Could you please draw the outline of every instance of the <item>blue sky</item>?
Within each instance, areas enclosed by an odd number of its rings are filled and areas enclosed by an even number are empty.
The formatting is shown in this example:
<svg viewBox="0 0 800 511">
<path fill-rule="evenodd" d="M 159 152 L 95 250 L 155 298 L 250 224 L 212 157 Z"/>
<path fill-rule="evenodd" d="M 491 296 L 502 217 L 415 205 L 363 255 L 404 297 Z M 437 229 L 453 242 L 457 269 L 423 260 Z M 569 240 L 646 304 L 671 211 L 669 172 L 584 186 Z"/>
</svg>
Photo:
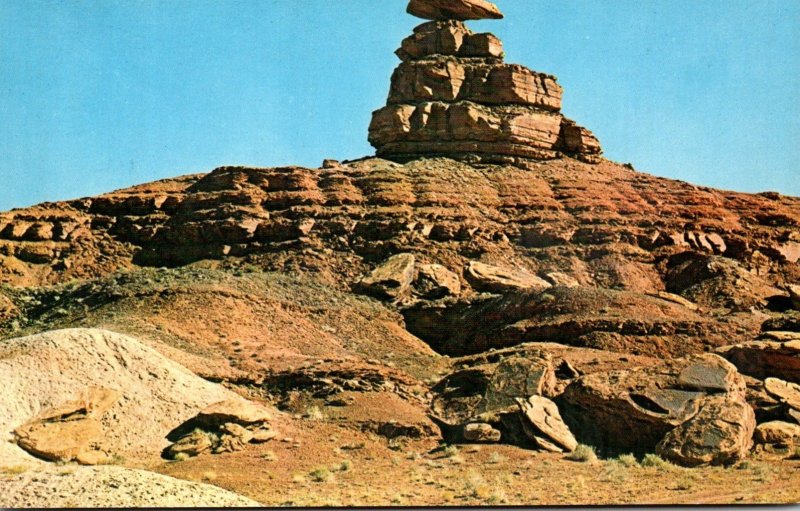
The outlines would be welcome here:
<svg viewBox="0 0 800 511">
<path fill-rule="evenodd" d="M 391 71 L 399 63 L 392 53 L 420 20 L 405 14 L 405 0 L 91 0 L 0 0 L 0 210 L 48 201 L 86 196 L 164 177 L 207 171 L 224 164 L 318 166 L 324 158 L 350 159 L 374 153 L 366 140 L 370 113 L 385 103 Z M 611 160 L 633 163 L 639 170 L 709 186 L 746 191 L 774 190 L 800 196 L 800 0 L 497 0 L 507 19 L 470 23 L 475 31 L 492 31 L 504 40 L 508 60 L 557 76 L 565 90 L 564 113 L 596 132 Z"/>
</svg>

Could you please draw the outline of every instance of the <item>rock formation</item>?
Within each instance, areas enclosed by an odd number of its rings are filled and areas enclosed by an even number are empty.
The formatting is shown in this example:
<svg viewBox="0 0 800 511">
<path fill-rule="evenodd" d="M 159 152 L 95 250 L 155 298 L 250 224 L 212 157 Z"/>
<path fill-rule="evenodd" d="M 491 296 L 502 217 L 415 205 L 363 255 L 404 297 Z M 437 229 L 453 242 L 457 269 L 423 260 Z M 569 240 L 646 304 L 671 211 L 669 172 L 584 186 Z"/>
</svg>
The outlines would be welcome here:
<svg viewBox="0 0 800 511">
<path fill-rule="evenodd" d="M 603 151 L 593 133 L 561 115 L 562 90 L 554 76 L 536 72 L 520 65 L 504 63 L 503 43 L 490 33 L 474 34 L 463 24 L 464 19 L 503 18 L 497 6 L 482 0 L 411 0 L 408 12 L 431 21 L 414 28 L 414 33 L 403 41 L 397 55 L 403 61 L 393 74 L 387 106 L 374 112 L 368 139 L 376 147 L 378 156 L 399 161 L 435 155 L 486 162 L 520 162 L 527 159 L 552 159 L 566 154 L 588 162 L 598 162 Z"/>
</svg>

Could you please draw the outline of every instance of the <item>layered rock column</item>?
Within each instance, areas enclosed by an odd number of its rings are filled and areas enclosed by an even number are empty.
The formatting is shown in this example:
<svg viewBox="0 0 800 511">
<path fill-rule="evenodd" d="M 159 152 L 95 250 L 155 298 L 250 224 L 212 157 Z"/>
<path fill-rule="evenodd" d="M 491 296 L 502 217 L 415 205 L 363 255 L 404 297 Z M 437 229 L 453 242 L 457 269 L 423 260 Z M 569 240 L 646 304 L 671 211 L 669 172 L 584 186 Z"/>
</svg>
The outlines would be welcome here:
<svg viewBox="0 0 800 511">
<path fill-rule="evenodd" d="M 553 159 L 566 154 L 588 162 L 597 162 L 602 151 L 600 144 L 590 131 L 575 124 L 560 113 L 563 91 L 553 76 L 533 71 L 523 66 L 504 63 L 503 43 L 491 33 L 472 33 L 461 20 L 503 17 L 491 3 L 473 0 L 414 0 L 409 7 L 409 12 L 432 20 L 417 27 L 412 35 L 404 40 L 396 53 L 402 61 L 393 74 L 387 106 L 374 112 L 368 137 L 380 157 L 401 161 L 422 157 L 441 156 L 490 162 L 506 162 L 518 159 Z"/>
</svg>

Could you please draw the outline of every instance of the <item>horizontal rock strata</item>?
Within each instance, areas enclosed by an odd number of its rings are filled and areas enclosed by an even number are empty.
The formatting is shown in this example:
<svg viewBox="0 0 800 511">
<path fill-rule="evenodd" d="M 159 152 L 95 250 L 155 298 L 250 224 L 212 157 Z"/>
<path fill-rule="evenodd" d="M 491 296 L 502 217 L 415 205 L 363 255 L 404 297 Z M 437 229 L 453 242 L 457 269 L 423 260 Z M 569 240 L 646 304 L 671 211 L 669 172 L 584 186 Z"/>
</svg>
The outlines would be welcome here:
<svg viewBox="0 0 800 511">
<path fill-rule="evenodd" d="M 379 156 L 400 161 L 435 155 L 484 161 L 513 162 L 517 159 L 552 159 L 566 153 L 588 162 L 597 162 L 602 152 L 600 144 L 591 132 L 560 115 L 563 91 L 553 76 L 533 71 L 523 66 L 503 63 L 503 43 L 493 34 L 473 34 L 460 20 L 466 17 L 430 16 L 435 20 L 418 26 L 396 52 L 402 62 L 393 73 L 387 106 L 374 112 L 369 131 L 369 141 L 377 150 Z"/>
</svg>

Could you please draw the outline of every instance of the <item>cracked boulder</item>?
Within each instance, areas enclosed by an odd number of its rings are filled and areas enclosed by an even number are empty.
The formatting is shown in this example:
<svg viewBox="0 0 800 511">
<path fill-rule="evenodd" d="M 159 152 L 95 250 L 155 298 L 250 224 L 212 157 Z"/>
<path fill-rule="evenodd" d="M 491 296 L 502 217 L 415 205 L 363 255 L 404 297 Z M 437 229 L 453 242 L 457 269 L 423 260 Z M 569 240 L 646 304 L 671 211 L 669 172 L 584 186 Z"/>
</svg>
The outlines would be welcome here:
<svg viewBox="0 0 800 511">
<path fill-rule="evenodd" d="M 45 411 L 35 418 L 15 429 L 14 434 L 17 444 L 32 455 L 51 461 L 62 462 L 76 462 L 86 465 L 94 465 L 107 462 L 110 456 L 99 445 L 104 437 L 104 429 L 100 420 L 117 402 L 122 395 L 117 391 L 103 388 L 88 388 L 78 399 Z"/>
<path fill-rule="evenodd" d="M 246 400 L 232 399 L 212 404 L 204 409 L 194 417 L 179 426 L 166 436 L 173 442 L 164 452 L 165 457 L 175 459 L 183 456 L 191 458 L 208 451 L 216 454 L 243 450 L 250 443 L 259 443 L 268 441 L 275 437 L 275 432 L 271 430 L 269 423 L 273 414 L 266 408 Z"/>
<path fill-rule="evenodd" d="M 521 413 L 520 420 L 524 433 L 542 449 L 553 452 L 573 452 L 578 444 L 577 440 L 564 422 L 555 403 L 547 398 L 535 394 L 527 399 L 516 399 Z"/>
<path fill-rule="evenodd" d="M 475 261 L 470 261 L 465 270 L 465 278 L 476 290 L 495 293 L 502 293 L 519 290 L 543 291 L 551 287 L 550 283 L 523 270 L 514 270 L 491 265 Z"/>
<path fill-rule="evenodd" d="M 744 378 L 737 372 L 736 367 L 717 355 L 703 354 L 668 361 L 653 367 L 596 373 L 581 377 L 567 387 L 557 401 L 565 421 L 581 442 L 595 446 L 604 454 L 613 455 L 628 453 L 643 454 L 655 452 L 657 445 L 662 444 L 661 452 L 668 453 L 678 462 L 689 464 L 726 462 L 744 452 L 742 438 L 752 433 L 755 421 L 752 410 L 745 400 L 746 390 Z M 738 427 L 720 427 L 707 434 L 702 428 L 704 422 L 687 422 L 696 417 L 706 417 L 708 421 L 729 420 L 737 423 Z M 716 443 L 710 443 L 713 436 Z"/>
<path fill-rule="evenodd" d="M 358 283 L 357 288 L 362 292 L 378 298 L 389 299 L 397 299 L 408 291 L 414 279 L 415 267 L 415 258 L 413 254 L 402 253 L 392 256 L 377 267 L 367 276 Z"/>
<path fill-rule="evenodd" d="M 461 294 L 461 283 L 458 275 L 441 265 L 435 264 L 427 264 L 419 266 L 417 277 L 414 283 L 415 292 L 421 297 L 434 300 L 450 296 L 457 296 Z"/>
<path fill-rule="evenodd" d="M 516 398 L 526 399 L 532 396 L 551 392 L 555 384 L 555 372 L 551 356 L 541 352 L 530 352 L 524 357 L 512 357 L 495 364 L 486 364 L 460 370 L 445 377 L 433 389 L 435 396 L 431 405 L 432 414 L 443 422 L 452 426 L 479 420 L 483 416 L 494 416 L 499 413 L 518 410 Z"/>
<path fill-rule="evenodd" d="M 666 434 L 656 447 L 656 453 L 663 458 L 683 466 L 720 465 L 731 465 L 746 457 L 752 445 L 753 433 L 756 425 L 754 411 L 740 396 L 733 394 L 709 396 L 696 415 Z"/>
</svg>

